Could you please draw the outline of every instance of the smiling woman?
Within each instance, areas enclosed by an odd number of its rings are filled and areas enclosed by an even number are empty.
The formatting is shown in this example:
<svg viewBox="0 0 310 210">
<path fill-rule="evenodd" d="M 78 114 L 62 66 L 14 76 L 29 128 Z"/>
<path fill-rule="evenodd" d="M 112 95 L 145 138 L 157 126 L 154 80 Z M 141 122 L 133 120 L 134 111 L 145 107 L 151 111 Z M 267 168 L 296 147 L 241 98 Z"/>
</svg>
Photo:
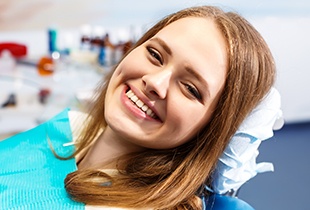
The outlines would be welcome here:
<svg viewBox="0 0 310 210">
<path fill-rule="evenodd" d="M 110 81 L 106 96 L 105 111 L 105 119 L 108 125 L 106 129 L 116 130 L 118 137 L 142 147 L 157 149 L 170 149 L 185 143 L 207 123 L 215 109 L 224 86 L 227 69 L 226 43 L 212 19 L 196 18 L 184 18 L 171 23 L 160 31 L 151 39 L 138 46 L 126 56 L 118 66 Z M 146 104 L 155 114 L 155 118 L 150 117 L 137 106 L 137 102 Z M 130 89 L 138 99 L 134 104 L 126 97 L 122 97 Z M 200 39 L 204 34 L 208 34 L 205 39 Z M 103 139 L 111 139 L 111 137 L 107 138 L 103 135 Z"/>
<path fill-rule="evenodd" d="M 212 174 L 216 168 L 217 162 L 232 137 L 246 117 L 261 101 L 270 90 L 274 81 L 275 69 L 273 59 L 267 45 L 259 34 L 245 19 L 234 13 L 227 13 L 215 7 L 202 6 L 182 10 L 165 18 L 149 30 L 123 58 L 111 73 L 98 88 L 89 112 L 73 120 L 69 115 L 75 148 L 74 152 L 68 156 L 59 153 L 53 142 L 60 139 L 50 130 L 46 128 L 46 138 L 41 141 L 51 143 L 56 157 L 63 162 L 75 160 L 70 169 L 61 169 L 65 177 L 65 189 L 72 200 L 63 206 L 80 207 L 83 202 L 87 208 L 111 209 L 110 207 L 141 209 L 203 209 L 201 196 L 209 196 L 204 187 L 212 188 Z M 66 133 L 58 126 L 55 132 L 70 137 L 72 132 Z M 73 126 L 73 122 L 84 122 L 82 126 Z M 2 142 L 10 142 L 10 138 Z"/>
</svg>

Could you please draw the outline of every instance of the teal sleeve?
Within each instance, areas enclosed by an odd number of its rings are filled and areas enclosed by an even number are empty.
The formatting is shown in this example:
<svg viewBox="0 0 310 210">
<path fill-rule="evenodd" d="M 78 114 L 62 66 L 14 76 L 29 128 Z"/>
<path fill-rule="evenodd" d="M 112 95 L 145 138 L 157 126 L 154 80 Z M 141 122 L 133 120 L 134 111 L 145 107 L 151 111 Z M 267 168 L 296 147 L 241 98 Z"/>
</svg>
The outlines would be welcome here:
<svg viewBox="0 0 310 210">
<path fill-rule="evenodd" d="M 68 117 L 68 108 L 50 120 L 32 129 L 16 135 L 7 139 L 0 141 L 0 209 L 21 209 L 25 210 L 60 209 L 77 209 L 75 210 L 84 209 L 84 204 L 76 202 L 70 199 L 64 187 L 64 180 L 67 174 L 77 170 L 75 159 L 63 160 L 57 159 L 53 154 L 48 142 L 49 138 L 53 148 L 58 155 L 63 156 L 69 155 L 73 152 L 74 146 L 64 147 L 63 144 L 72 141 L 72 135 Z"/>
</svg>

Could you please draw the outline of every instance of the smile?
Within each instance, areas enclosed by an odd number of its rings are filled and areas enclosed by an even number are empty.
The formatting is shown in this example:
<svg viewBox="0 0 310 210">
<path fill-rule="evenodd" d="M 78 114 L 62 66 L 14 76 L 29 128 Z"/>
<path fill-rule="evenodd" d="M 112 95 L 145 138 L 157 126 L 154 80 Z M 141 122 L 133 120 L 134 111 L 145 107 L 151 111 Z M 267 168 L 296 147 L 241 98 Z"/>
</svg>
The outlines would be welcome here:
<svg viewBox="0 0 310 210">
<path fill-rule="evenodd" d="M 141 110 L 147 114 L 149 116 L 154 119 L 158 119 L 157 115 L 146 105 L 134 94 L 132 90 L 128 90 L 130 91 L 126 92 L 126 96 Z"/>
</svg>

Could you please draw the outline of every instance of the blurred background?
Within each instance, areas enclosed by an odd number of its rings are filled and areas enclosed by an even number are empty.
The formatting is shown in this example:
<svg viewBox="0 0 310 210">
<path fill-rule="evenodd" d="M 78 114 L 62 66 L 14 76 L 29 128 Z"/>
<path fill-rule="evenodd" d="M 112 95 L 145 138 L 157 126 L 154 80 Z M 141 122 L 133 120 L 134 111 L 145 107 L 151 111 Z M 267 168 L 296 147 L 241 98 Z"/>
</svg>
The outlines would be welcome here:
<svg viewBox="0 0 310 210">
<path fill-rule="evenodd" d="M 281 130 L 275 132 L 275 136 L 261 145 L 259 160 L 273 162 L 275 166 L 275 173 L 260 174 L 243 186 L 238 196 L 251 204 L 256 209 L 288 210 L 295 209 L 309 209 L 306 204 L 306 197 L 310 183 L 309 152 L 306 152 L 310 145 L 310 99 L 308 95 L 310 90 L 310 2 L 306 0 L 276 0 L 272 1 L 262 0 L 247 1 L 243 0 L 220 0 L 216 1 L 188 0 L 151 1 L 135 0 L 122 1 L 118 0 L 20 0 L 0 0 L 0 139 L 30 128 L 48 119 L 66 107 L 77 109 L 85 108 L 95 86 L 109 69 L 113 66 L 132 44 L 151 26 L 164 16 L 186 7 L 206 4 L 219 6 L 225 10 L 231 10 L 239 13 L 249 20 L 263 36 L 269 45 L 275 58 L 278 70 L 276 86 L 281 95 L 285 124 Z"/>
</svg>

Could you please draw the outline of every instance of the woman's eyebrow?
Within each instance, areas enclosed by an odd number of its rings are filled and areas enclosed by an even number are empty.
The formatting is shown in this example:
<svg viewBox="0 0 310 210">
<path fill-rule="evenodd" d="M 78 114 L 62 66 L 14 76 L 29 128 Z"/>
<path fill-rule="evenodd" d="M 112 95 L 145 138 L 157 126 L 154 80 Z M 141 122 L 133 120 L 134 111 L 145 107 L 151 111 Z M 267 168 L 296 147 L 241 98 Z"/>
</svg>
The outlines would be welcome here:
<svg viewBox="0 0 310 210">
<path fill-rule="evenodd" d="M 187 66 L 185 68 L 186 72 L 193 76 L 196 79 L 201 83 L 204 88 L 204 89 L 209 97 L 210 97 L 209 87 L 207 81 L 197 72 L 191 68 Z"/>
<path fill-rule="evenodd" d="M 150 39 L 150 41 L 154 41 L 160 44 L 163 49 L 165 50 L 167 54 L 172 55 L 172 52 L 170 48 L 165 41 L 157 37 L 153 37 L 155 38 Z"/>
</svg>

